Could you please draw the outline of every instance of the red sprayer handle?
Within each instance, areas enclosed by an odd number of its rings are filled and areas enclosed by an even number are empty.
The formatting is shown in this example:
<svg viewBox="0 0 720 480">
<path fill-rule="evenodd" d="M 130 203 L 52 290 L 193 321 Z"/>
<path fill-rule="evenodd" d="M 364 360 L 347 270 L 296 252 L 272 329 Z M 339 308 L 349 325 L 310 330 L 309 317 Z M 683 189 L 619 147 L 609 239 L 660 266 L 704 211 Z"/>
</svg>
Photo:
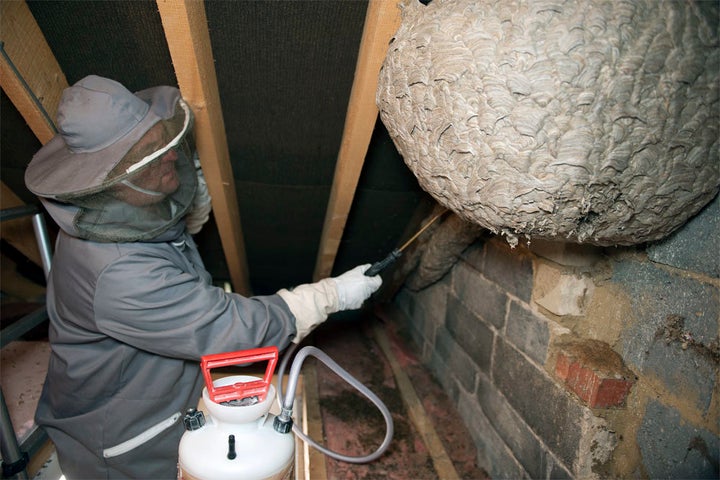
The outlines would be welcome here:
<svg viewBox="0 0 720 480">
<path fill-rule="evenodd" d="M 210 399 L 216 403 L 218 403 L 255 396 L 259 396 L 259 401 L 264 401 L 267 394 L 278 358 L 278 349 L 274 346 L 261 348 L 208 355 L 201 357 L 201 366 Z M 241 382 L 223 386 L 215 386 L 210 373 L 210 369 L 228 366 L 253 363 L 259 361 L 268 361 L 267 369 L 263 378 L 255 381 Z"/>
</svg>

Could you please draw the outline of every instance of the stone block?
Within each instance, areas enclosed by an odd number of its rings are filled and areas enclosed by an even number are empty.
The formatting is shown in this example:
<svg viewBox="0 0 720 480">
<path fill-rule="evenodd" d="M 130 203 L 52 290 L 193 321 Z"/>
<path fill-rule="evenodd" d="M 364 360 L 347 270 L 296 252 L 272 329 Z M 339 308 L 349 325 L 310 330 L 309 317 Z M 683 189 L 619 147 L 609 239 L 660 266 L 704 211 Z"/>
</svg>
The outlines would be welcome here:
<svg viewBox="0 0 720 480">
<path fill-rule="evenodd" d="M 452 277 L 452 288 L 455 293 L 471 311 L 490 324 L 494 325 L 497 329 L 501 329 L 505 323 L 505 317 L 508 298 L 504 291 L 499 288 L 497 284 L 489 281 L 478 272 L 463 262 L 459 262 L 454 269 Z"/>
<path fill-rule="evenodd" d="M 593 265 L 597 262 L 602 259 L 603 251 L 601 247 L 590 245 L 534 239 L 530 242 L 529 247 L 530 251 L 539 256 L 547 259 L 564 266 L 579 267 L 588 267 Z"/>
<path fill-rule="evenodd" d="M 720 196 L 716 196 L 714 200 L 678 230 L 662 241 L 649 245 L 647 250 L 648 256 L 652 261 L 679 268 L 703 273 L 715 278 L 720 277 Z"/>
<path fill-rule="evenodd" d="M 625 261 L 615 263 L 612 281 L 618 283 L 630 298 L 635 322 L 627 322 L 620 336 L 622 343 L 618 348 L 626 364 L 639 375 L 650 374 L 661 380 L 669 391 L 681 392 L 686 401 L 704 413 L 710 406 L 717 369 L 717 363 L 715 347 L 718 337 L 718 319 L 720 315 L 720 288 L 676 272 L 671 272 L 650 262 Z M 683 339 L 693 339 L 691 344 Z"/>
<path fill-rule="evenodd" d="M 486 325 L 475 315 L 462 304 L 459 299 L 451 293 L 448 298 L 448 306 L 446 324 L 449 331 L 459 346 L 469 355 L 482 371 L 489 373 L 494 334 L 492 330 Z"/>
<path fill-rule="evenodd" d="M 436 330 L 438 325 L 442 324 L 444 318 L 436 316 L 436 312 L 430 313 L 428 311 L 428 305 L 420 302 L 415 308 L 416 313 L 414 318 L 410 320 L 411 328 L 416 329 L 421 337 L 425 339 L 425 341 L 432 343 L 434 342 L 434 333 Z"/>
<path fill-rule="evenodd" d="M 460 395 L 461 389 L 456 378 L 452 375 L 448 374 L 450 367 L 447 361 L 448 359 L 439 354 L 437 348 L 432 348 L 430 351 L 430 358 L 426 365 L 434 377 L 443 388 L 445 392 L 453 401 L 456 405 Z"/>
<path fill-rule="evenodd" d="M 487 377 L 480 375 L 476 397 L 479 405 L 493 428 L 528 473 L 530 478 L 550 478 L 554 479 L 571 478 L 570 474 L 536 437 L 532 431 L 523 420 L 512 408 Z"/>
<path fill-rule="evenodd" d="M 545 372 L 531 363 L 508 343 L 499 338 L 497 339 L 493 361 L 493 380 L 498 389 L 505 397 L 514 410 L 523 418 L 525 422 L 538 436 L 543 443 L 567 466 L 573 465 L 578 457 L 584 421 L 584 408 L 547 376 Z"/>
<path fill-rule="evenodd" d="M 584 409 L 585 415 L 583 432 L 579 448 L 578 458 L 575 465 L 574 474 L 575 478 L 582 479 L 602 479 L 607 478 L 607 473 L 604 468 L 604 465 L 611 461 L 619 442 L 615 432 L 609 425 L 605 419 L 594 415 L 592 411 L 588 409 Z"/>
<path fill-rule="evenodd" d="M 395 305 L 399 308 L 407 319 L 411 319 L 414 317 L 415 293 L 407 289 L 401 289 L 396 296 L 394 300 Z"/>
<path fill-rule="evenodd" d="M 446 298 L 450 288 L 449 281 L 442 281 L 438 282 L 416 294 L 416 303 L 423 306 L 426 312 L 428 313 L 435 323 L 442 323 L 445 316 L 446 304 Z"/>
<path fill-rule="evenodd" d="M 440 324 L 444 322 L 444 311 L 440 311 L 444 308 L 445 301 L 442 301 L 442 306 L 438 310 L 436 303 L 427 300 L 432 297 L 426 294 L 425 296 L 408 289 L 401 289 L 398 293 L 395 298 L 394 304 L 402 315 L 398 316 L 403 324 L 402 328 L 406 329 L 413 341 L 418 347 L 423 361 L 429 361 L 431 353 L 435 340 L 435 332 Z"/>
<path fill-rule="evenodd" d="M 562 316 L 568 315 L 573 316 L 579 316 L 584 315 L 594 289 L 594 284 L 588 275 L 575 273 L 567 269 L 556 267 L 543 262 L 539 262 L 536 269 L 534 290 L 533 297 L 536 303 L 555 315 Z"/>
<path fill-rule="evenodd" d="M 482 268 L 485 251 L 485 241 L 476 241 L 463 252 L 461 256 L 462 260 L 469 265 L 478 271 L 482 271 Z"/>
<path fill-rule="evenodd" d="M 415 336 L 422 336 L 424 328 L 426 315 L 422 313 L 422 307 L 418 305 L 416 293 L 406 289 L 402 289 L 396 297 L 395 304 L 401 313 L 397 318 L 402 323 L 402 327 L 407 329 Z M 417 342 L 421 344 L 422 342 Z"/>
<path fill-rule="evenodd" d="M 503 440 L 494 429 L 492 424 L 478 404 L 476 399 L 467 393 L 462 393 L 458 401 L 458 412 L 465 422 L 476 445 L 478 453 L 478 465 L 487 471 L 492 479 L 506 479 L 539 478 L 530 476 L 514 456 Z"/>
<path fill-rule="evenodd" d="M 501 239 L 495 239 L 485 244 L 485 253 L 481 271 L 486 278 L 497 284 L 504 290 L 528 304 L 532 295 L 533 277 L 533 264 L 531 255 L 523 246 L 512 249 Z"/>
<path fill-rule="evenodd" d="M 720 474 L 718 466 L 720 462 L 720 441 L 717 435 L 705 429 L 696 427 L 684 420 L 678 411 L 657 401 L 651 401 L 647 406 L 637 437 L 637 441 L 642 457 L 643 464 L 649 478 L 704 479 L 718 479 Z"/>
<path fill-rule="evenodd" d="M 412 340 L 417 347 L 420 354 L 421 358 L 426 359 L 426 352 L 434 341 L 434 337 L 427 334 L 427 329 L 423 328 L 426 325 L 420 321 L 415 323 L 410 323 L 406 328 Z"/>
<path fill-rule="evenodd" d="M 574 340 L 563 338 L 555 346 L 558 352 L 555 369 L 555 373 L 568 389 L 574 393 L 591 408 L 597 408 L 620 407 L 625 405 L 626 399 L 635 381 L 635 376 L 624 364 L 620 356 L 606 343 L 590 339 Z"/>
<path fill-rule="evenodd" d="M 475 387 L 477 373 L 480 367 L 458 344 L 449 331 L 445 328 L 441 326 L 436 333 L 435 350 L 435 354 L 442 359 L 447 369 L 441 374 L 457 380 L 458 384 L 468 391 L 474 391 Z"/>
<path fill-rule="evenodd" d="M 512 343 L 540 365 L 543 365 L 546 361 L 550 336 L 548 325 L 548 320 L 530 311 L 516 301 L 511 301 L 508 314 L 506 333 L 506 339 Z"/>
<path fill-rule="evenodd" d="M 444 323 L 445 315 L 447 289 L 432 287 L 422 292 L 417 292 L 413 293 L 412 312 L 411 323 L 416 324 L 419 329 L 424 332 L 428 332 L 435 329 L 435 327 Z"/>
</svg>

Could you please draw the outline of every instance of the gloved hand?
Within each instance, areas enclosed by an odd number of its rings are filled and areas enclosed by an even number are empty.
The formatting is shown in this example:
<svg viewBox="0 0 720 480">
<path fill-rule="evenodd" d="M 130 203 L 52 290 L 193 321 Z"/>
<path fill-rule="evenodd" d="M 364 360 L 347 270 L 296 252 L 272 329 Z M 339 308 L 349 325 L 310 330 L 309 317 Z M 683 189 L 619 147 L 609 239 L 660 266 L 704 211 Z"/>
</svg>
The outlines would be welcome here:
<svg viewBox="0 0 720 480">
<path fill-rule="evenodd" d="M 210 213 L 212 209 L 211 200 L 197 152 L 195 152 L 193 159 L 196 171 L 198 182 L 198 187 L 193 200 L 193 204 L 185 219 L 187 231 L 191 234 L 195 234 L 199 232 L 204 224 L 208 221 Z"/>
<path fill-rule="evenodd" d="M 370 277 L 364 275 L 364 272 L 370 268 L 371 264 L 365 264 L 354 268 L 333 279 L 336 283 L 339 300 L 338 311 L 356 309 L 360 308 L 365 300 L 371 296 L 382 285 L 382 278 L 378 275 Z"/>
<path fill-rule="evenodd" d="M 382 285 L 381 276 L 367 277 L 363 273 L 371 266 L 369 264 L 359 266 L 337 277 L 329 278 L 310 284 L 299 285 L 291 290 L 283 289 L 277 293 L 284 300 L 295 317 L 297 333 L 292 341 L 297 344 L 315 328 L 326 320 L 329 314 L 344 310 L 359 308 L 366 299 Z"/>
</svg>

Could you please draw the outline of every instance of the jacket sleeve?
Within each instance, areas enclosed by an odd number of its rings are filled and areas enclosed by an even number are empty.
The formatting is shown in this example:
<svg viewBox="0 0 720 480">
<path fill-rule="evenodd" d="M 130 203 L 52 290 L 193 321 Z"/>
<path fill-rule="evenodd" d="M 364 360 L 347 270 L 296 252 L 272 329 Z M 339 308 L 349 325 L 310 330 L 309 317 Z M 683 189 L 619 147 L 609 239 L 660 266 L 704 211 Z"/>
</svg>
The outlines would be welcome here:
<svg viewBox="0 0 720 480">
<path fill-rule="evenodd" d="M 207 272 L 203 269 L 182 267 L 159 255 L 132 254 L 109 265 L 98 278 L 94 300 L 95 319 L 99 331 L 117 340 L 156 354 L 199 361 L 202 355 L 275 345 L 282 351 L 296 334 L 295 319 L 285 302 L 277 295 L 249 297 L 227 292 L 206 282 Z"/>
</svg>

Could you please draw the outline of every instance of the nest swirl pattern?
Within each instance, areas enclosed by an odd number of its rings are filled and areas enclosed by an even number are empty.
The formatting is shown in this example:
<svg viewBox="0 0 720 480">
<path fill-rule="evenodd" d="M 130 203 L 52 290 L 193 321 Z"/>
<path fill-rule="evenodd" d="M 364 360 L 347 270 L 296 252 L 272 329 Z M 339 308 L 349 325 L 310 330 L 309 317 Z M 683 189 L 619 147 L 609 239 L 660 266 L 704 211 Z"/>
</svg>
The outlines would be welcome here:
<svg viewBox="0 0 720 480">
<path fill-rule="evenodd" d="M 719 129 L 720 56 L 717 2 L 675 2 L 632 0 L 589 1 L 433 0 L 427 5 L 411 0 L 404 3 L 402 24 L 391 43 L 380 74 L 376 100 L 381 117 L 402 157 L 427 193 L 465 219 L 504 236 L 514 245 L 520 237 L 550 239 L 602 245 L 629 245 L 662 239 L 683 224 L 716 196 L 720 186 Z"/>
</svg>

